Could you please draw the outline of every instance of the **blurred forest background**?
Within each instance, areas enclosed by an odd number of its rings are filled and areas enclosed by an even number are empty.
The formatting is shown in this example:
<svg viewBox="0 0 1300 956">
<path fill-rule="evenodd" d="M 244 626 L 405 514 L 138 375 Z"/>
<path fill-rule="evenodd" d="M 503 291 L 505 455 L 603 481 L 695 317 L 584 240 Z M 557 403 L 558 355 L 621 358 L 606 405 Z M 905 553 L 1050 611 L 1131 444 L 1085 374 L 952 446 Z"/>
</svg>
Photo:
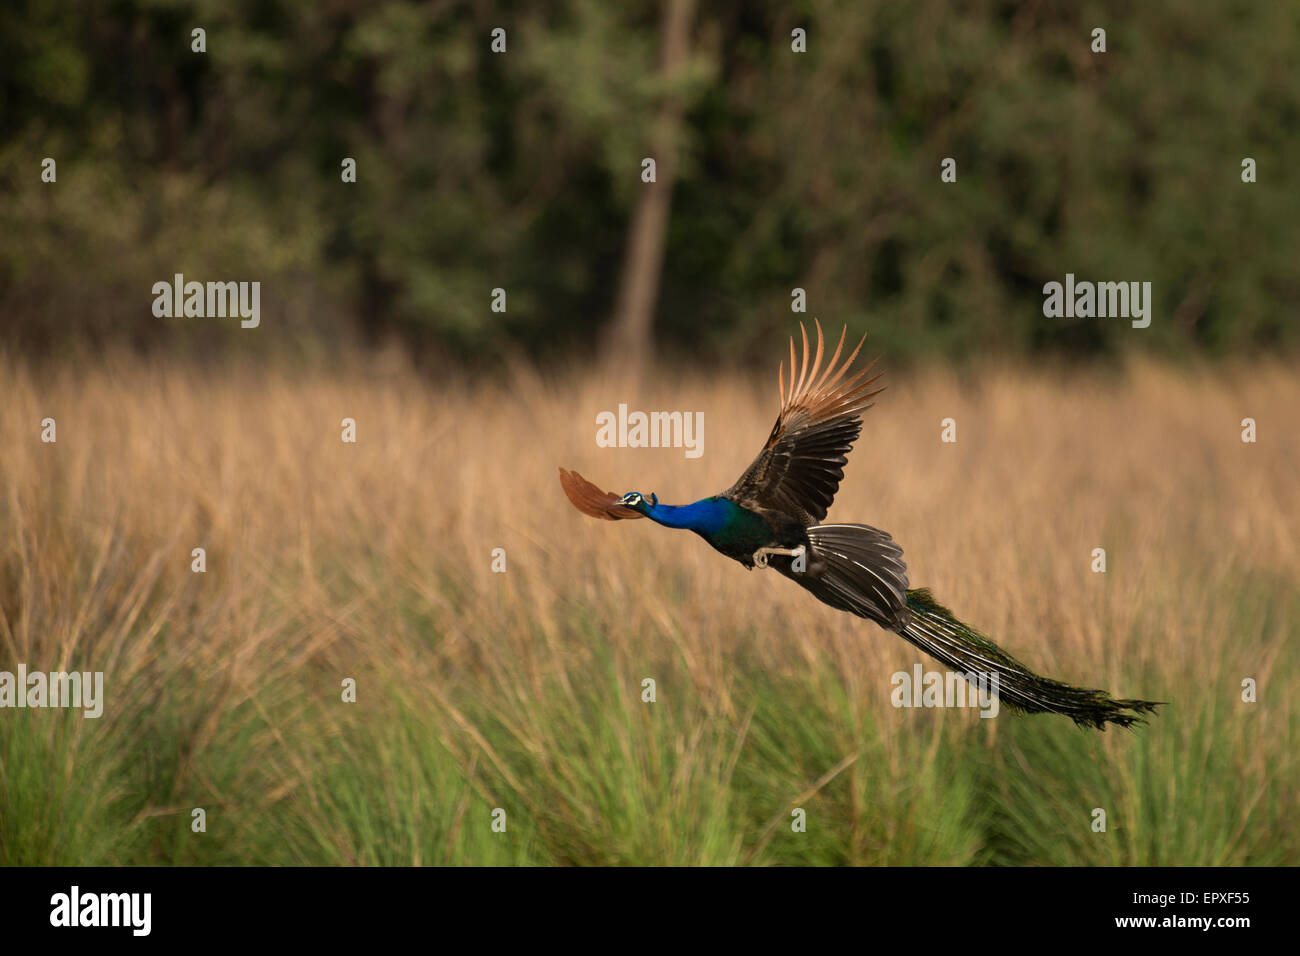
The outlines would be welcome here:
<svg viewBox="0 0 1300 956">
<path fill-rule="evenodd" d="M 419 359 L 489 360 L 516 348 L 533 355 L 581 353 L 608 341 L 712 359 L 764 358 L 790 327 L 791 288 L 806 288 L 809 314 L 869 332 L 890 361 L 989 354 L 1105 356 L 1134 347 L 1169 355 L 1254 353 L 1296 348 L 1300 282 L 1293 238 L 1300 215 L 1300 73 L 1294 67 L 1300 5 L 1219 3 L 851 2 L 499 2 L 120 0 L 99 4 L 7 3 L 0 50 L 0 341 L 28 356 L 81 354 L 119 343 L 140 350 L 327 354 L 343 345 L 401 342 Z M 199 280 L 261 280 L 263 320 L 256 335 L 217 321 L 154 318 L 150 286 L 178 272 Z M 1042 285 L 1072 272 L 1081 279 L 1152 281 L 1155 301 L 1151 327 L 1138 333 L 1121 320 L 1043 318 Z M 657 158 L 658 183 L 641 183 L 641 159 Z M 42 158 L 57 160 L 57 184 L 40 181 Z M 939 182 L 944 157 L 957 160 L 957 183 Z M 357 183 L 341 182 L 342 158 L 357 159 Z M 1242 183 L 1242 158 L 1257 161 L 1258 183 Z M 491 289 L 507 290 L 507 312 L 490 311 Z M 1106 28 L 1107 53 L 1090 51 L 1093 28 Z M 205 28 L 207 53 L 191 52 L 192 28 Z M 506 29 L 506 53 L 491 52 L 490 32 Z M 806 30 L 807 53 L 791 52 L 794 29 Z"/>
</svg>

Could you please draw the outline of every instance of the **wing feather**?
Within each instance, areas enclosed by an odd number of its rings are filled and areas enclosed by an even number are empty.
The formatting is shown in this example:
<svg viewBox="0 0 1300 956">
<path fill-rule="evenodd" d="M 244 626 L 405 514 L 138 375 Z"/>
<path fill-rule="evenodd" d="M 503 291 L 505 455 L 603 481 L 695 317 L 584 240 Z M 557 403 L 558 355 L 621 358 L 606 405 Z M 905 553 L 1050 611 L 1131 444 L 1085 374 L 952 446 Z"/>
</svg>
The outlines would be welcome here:
<svg viewBox="0 0 1300 956">
<path fill-rule="evenodd" d="M 806 328 L 801 322 L 802 351 L 798 361 L 793 337 L 790 341 L 790 375 L 788 389 L 782 362 L 778 379 L 783 407 L 763 449 L 742 477 L 724 494 L 742 504 L 778 511 L 799 519 L 806 527 L 824 519 L 841 481 L 848 454 L 861 431 L 861 413 L 872 405 L 871 399 L 884 388 L 873 387 L 881 375 L 867 376 L 874 363 L 848 375 L 866 337 L 841 363 L 848 328 L 844 330 L 829 362 L 823 363 L 825 348 L 821 325 L 815 320 L 817 339 L 815 351 L 810 346 Z"/>
<path fill-rule="evenodd" d="M 611 492 L 603 491 L 576 472 L 559 468 L 560 482 L 567 496 L 576 509 L 591 517 L 608 520 L 634 519 L 644 517 L 639 512 L 617 504 L 621 496 Z"/>
<path fill-rule="evenodd" d="M 814 525 L 807 529 L 814 555 L 809 573 L 794 572 L 786 559 L 774 559 L 773 567 L 830 606 L 870 619 L 889 629 L 897 630 L 907 625 L 911 615 L 907 603 L 908 577 L 902 551 L 888 533 L 860 524 Z"/>
</svg>

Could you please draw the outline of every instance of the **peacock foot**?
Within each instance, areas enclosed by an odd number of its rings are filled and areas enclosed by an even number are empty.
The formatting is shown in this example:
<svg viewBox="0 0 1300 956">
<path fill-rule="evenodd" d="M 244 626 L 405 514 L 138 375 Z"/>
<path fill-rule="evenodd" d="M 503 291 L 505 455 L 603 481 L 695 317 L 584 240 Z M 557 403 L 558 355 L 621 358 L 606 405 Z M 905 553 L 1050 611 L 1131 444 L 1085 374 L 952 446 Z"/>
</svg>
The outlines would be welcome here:
<svg viewBox="0 0 1300 956">
<path fill-rule="evenodd" d="M 801 545 L 794 549 L 771 547 L 762 547 L 755 551 L 752 557 L 756 566 L 760 568 L 768 568 L 770 555 L 785 555 L 797 559 L 802 558 L 805 554 L 805 546 Z"/>
</svg>

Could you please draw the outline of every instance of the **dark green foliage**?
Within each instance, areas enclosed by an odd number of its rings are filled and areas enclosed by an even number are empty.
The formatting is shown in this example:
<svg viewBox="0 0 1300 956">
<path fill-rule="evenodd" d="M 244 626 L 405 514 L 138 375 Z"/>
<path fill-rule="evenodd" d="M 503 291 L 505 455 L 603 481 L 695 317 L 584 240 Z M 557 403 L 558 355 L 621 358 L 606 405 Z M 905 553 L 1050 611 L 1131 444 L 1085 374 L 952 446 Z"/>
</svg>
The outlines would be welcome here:
<svg viewBox="0 0 1300 956">
<path fill-rule="evenodd" d="M 789 328 L 791 287 L 807 288 L 809 313 L 866 330 L 891 358 L 997 350 L 1105 354 L 1136 345 L 1167 351 L 1240 352 L 1296 345 L 1300 274 L 1294 264 L 1300 95 L 1293 50 L 1300 12 L 1294 4 L 1031 5 L 980 0 L 962 5 L 722 2 L 697 11 L 690 69 L 670 90 L 656 77 L 659 13 L 654 3 L 473 4 L 218 2 L 57 5 L 47 0 L 11 3 L 0 40 L 0 304 L 3 334 L 31 349 L 62 350 L 81 340 L 308 349 L 305 338 L 353 330 L 372 343 L 396 333 L 417 346 L 491 355 L 509 341 L 535 351 L 591 341 L 612 310 L 624 238 L 657 103 L 670 92 L 687 107 L 657 322 L 663 343 L 694 354 L 766 354 L 767 334 Z M 154 319 L 148 288 L 177 270 L 205 278 L 261 278 L 267 322 L 255 345 L 212 324 Z M 1156 312 L 1150 329 L 1137 333 L 1121 321 L 1044 319 L 1041 287 L 1070 271 L 1084 279 L 1151 280 Z M 1089 52 L 1090 30 L 1106 25 L 1108 53 Z M 489 32 L 508 29 L 508 54 L 489 53 Z M 57 185 L 39 182 L 44 156 L 59 161 Z M 359 182 L 340 183 L 342 157 L 357 159 Z M 208 53 L 190 52 L 190 29 L 206 28 Z M 808 53 L 789 51 L 794 26 L 808 30 Z M 494 287 L 508 289 L 508 313 L 489 311 Z M 955 157 L 959 181 L 940 183 L 940 162 Z M 1241 183 L 1244 156 L 1257 160 L 1259 182 Z"/>
</svg>

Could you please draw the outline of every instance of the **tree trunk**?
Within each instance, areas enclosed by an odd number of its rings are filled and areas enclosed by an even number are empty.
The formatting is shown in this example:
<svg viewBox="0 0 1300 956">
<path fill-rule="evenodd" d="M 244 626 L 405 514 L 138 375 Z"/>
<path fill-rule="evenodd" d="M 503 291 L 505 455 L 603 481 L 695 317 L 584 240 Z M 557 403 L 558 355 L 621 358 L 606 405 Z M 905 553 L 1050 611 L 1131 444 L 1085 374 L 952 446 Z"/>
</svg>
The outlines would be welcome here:
<svg viewBox="0 0 1300 956">
<path fill-rule="evenodd" d="M 651 157 L 656 161 L 656 182 L 639 184 L 641 191 L 629 224 L 615 312 L 605 343 L 606 357 L 622 365 L 639 367 L 651 356 L 653 320 L 662 268 L 666 233 L 676 161 L 677 142 L 684 107 L 677 97 L 669 94 L 660 107 L 650 139 Z M 669 79 L 687 61 L 689 54 L 689 34 L 695 0 L 665 0 L 662 23 L 662 43 L 659 68 L 661 76 Z"/>
</svg>

